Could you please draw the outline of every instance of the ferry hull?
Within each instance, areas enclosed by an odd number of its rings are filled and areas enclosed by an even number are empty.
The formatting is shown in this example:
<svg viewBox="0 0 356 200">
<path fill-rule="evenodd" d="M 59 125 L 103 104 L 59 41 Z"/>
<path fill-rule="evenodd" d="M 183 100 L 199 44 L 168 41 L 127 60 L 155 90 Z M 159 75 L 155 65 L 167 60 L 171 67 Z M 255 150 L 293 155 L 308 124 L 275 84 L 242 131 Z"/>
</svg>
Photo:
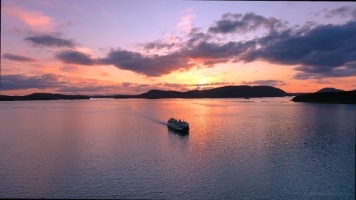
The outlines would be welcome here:
<svg viewBox="0 0 356 200">
<path fill-rule="evenodd" d="M 185 128 L 179 127 L 174 126 L 176 125 L 170 124 L 168 122 L 167 127 L 176 131 L 183 132 L 189 132 L 189 126 L 188 128 L 184 127 Z"/>
<path fill-rule="evenodd" d="M 172 117 L 172 118 L 169 119 L 167 123 L 168 128 L 170 128 L 176 131 L 183 132 L 188 132 L 189 130 L 189 124 L 183 120 L 183 121 L 179 119 L 179 120 L 176 119 Z"/>
</svg>

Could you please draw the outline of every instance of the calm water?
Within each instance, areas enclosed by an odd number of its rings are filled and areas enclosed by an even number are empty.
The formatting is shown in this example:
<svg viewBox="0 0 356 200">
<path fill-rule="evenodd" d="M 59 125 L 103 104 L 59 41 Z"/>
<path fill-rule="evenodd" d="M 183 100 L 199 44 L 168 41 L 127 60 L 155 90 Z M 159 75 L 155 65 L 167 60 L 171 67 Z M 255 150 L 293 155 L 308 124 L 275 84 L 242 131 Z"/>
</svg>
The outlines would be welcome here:
<svg viewBox="0 0 356 200">
<path fill-rule="evenodd" d="M 180 99 L 152 100 L 128 99 L 124 100 L 106 99 L 8 102 L 0 102 L 0 198 L 109 198 L 182 199 L 355 199 L 355 121 L 356 105 L 343 105 L 300 103 L 291 102 L 289 98 L 238 99 Z M 167 129 L 165 122 L 171 117 L 177 117 L 190 122 L 190 135 L 181 135 Z"/>
</svg>

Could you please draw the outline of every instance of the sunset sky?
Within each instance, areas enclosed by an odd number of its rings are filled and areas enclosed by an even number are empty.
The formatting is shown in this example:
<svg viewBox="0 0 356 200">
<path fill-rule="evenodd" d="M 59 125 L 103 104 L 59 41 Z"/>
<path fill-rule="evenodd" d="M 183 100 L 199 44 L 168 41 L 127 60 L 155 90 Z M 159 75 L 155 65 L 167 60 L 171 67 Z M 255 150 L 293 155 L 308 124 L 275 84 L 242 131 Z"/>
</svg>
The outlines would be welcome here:
<svg viewBox="0 0 356 200">
<path fill-rule="evenodd" d="M 1 0 L 1 94 L 12 95 L 24 95 L 36 92 L 46 92 L 68 94 L 138 94 L 154 89 L 184 91 L 196 89 L 206 89 L 232 85 L 267 85 L 276 87 L 288 92 L 314 92 L 327 86 L 345 90 L 356 90 L 356 2 L 280 2 L 218 1 L 98 0 L 18 0 Z"/>
</svg>

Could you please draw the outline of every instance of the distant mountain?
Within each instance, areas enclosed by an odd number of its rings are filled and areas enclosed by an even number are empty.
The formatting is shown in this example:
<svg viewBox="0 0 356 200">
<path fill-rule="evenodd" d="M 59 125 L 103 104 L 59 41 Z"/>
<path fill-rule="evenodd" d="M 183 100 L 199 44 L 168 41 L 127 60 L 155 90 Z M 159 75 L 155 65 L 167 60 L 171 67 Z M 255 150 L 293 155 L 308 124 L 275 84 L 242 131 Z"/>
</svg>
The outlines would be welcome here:
<svg viewBox="0 0 356 200">
<path fill-rule="evenodd" d="M 280 89 L 269 86 L 227 86 L 206 90 L 193 90 L 185 92 L 171 91 L 155 90 L 151 90 L 145 93 L 138 95 L 121 95 L 116 98 L 144 98 L 148 99 L 171 98 L 243 98 L 266 97 L 280 97 L 289 96 L 286 92 Z"/>
<path fill-rule="evenodd" d="M 351 104 L 356 104 L 356 91 L 346 91 L 342 92 L 327 92 L 311 93 L 303 95 L 300 95 L 293 98 L 292 101 L 299 102 L 311 102 L 328 103 L 332 103 Z"/>
<path fill-rule="evenodd" d="M 87 96 L 83 95 L 66 95 L 60 94 L 42 93 L 33 93 L 33 94 L 22 96 L 16 96 L 0 95 L 0 101 L 9 101 L 28 100 L 66 100 L 85 99 L 91 99 Z"/>
<path fill-rule="evenodd" d="M 328 88 L 329 87 L 321 89 L 315 93 L 331 92 L 344 92 L 344 90 L 342 90 L 330 87 Z"/>
</svg>

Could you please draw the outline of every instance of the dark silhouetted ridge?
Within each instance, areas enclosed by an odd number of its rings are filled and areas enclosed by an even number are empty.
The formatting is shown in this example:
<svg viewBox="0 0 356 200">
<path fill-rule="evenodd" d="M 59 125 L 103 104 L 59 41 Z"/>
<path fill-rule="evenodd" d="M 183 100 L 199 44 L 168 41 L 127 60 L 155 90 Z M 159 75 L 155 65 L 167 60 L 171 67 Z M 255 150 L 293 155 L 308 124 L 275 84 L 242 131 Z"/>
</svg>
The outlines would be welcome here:
<svg viewBox="0 0 356 200">
<path fill-rule="evenodd" d="M 346 91 L 344 92 L 323 92 L 306 94 L 297 96 L 292 99 L 292 101 L 299 102 L 311 102 L 328 103 L 332 103 L 351 104 L 356 104 L 356 91 Z"/>
<path fill-rule="evenodd" d="M 224 87 L 217 88 L 206 90 L 193 90 L 185 92 L 170 91 L 156 90 L 151 90 L 145 93 L 138 95 L 121 95 L 116 98 L 145 98 L 149 99 L 170 98 L 244 98 L 249 97 L 247 98 L 266 97 L 283 97 L 288 95 L 286 92 L 280 89 L 269 86 L 226 86 Z"/>
<path fill-rule="evenodd" d="M 183 93 L 175 91 L 169 91 L 155 90 L 151 90 L 147 92 L 142 94 L 138 95 L 139 98 L 181 98 L 181 97 Z"/>
<path fill-rule="evenodd" d="M 85 99 L 91 99 L 87 96 L 83 95 L 66 95 L 60 94 L 42 93 L 33 93 L 33 94 L 22 96 L 14 96 L 0 95 L 0 101 L 7 101 L 26 100 L 66 100 Z"/>
<path fill-rule="evenodd" d="M 331 92 L 344 92 L 344 90 L 337 89 L 335 88 L 330 87 L 328 88 L 323 88 L 317 91 L 316 93 Z"/>
</svg>

